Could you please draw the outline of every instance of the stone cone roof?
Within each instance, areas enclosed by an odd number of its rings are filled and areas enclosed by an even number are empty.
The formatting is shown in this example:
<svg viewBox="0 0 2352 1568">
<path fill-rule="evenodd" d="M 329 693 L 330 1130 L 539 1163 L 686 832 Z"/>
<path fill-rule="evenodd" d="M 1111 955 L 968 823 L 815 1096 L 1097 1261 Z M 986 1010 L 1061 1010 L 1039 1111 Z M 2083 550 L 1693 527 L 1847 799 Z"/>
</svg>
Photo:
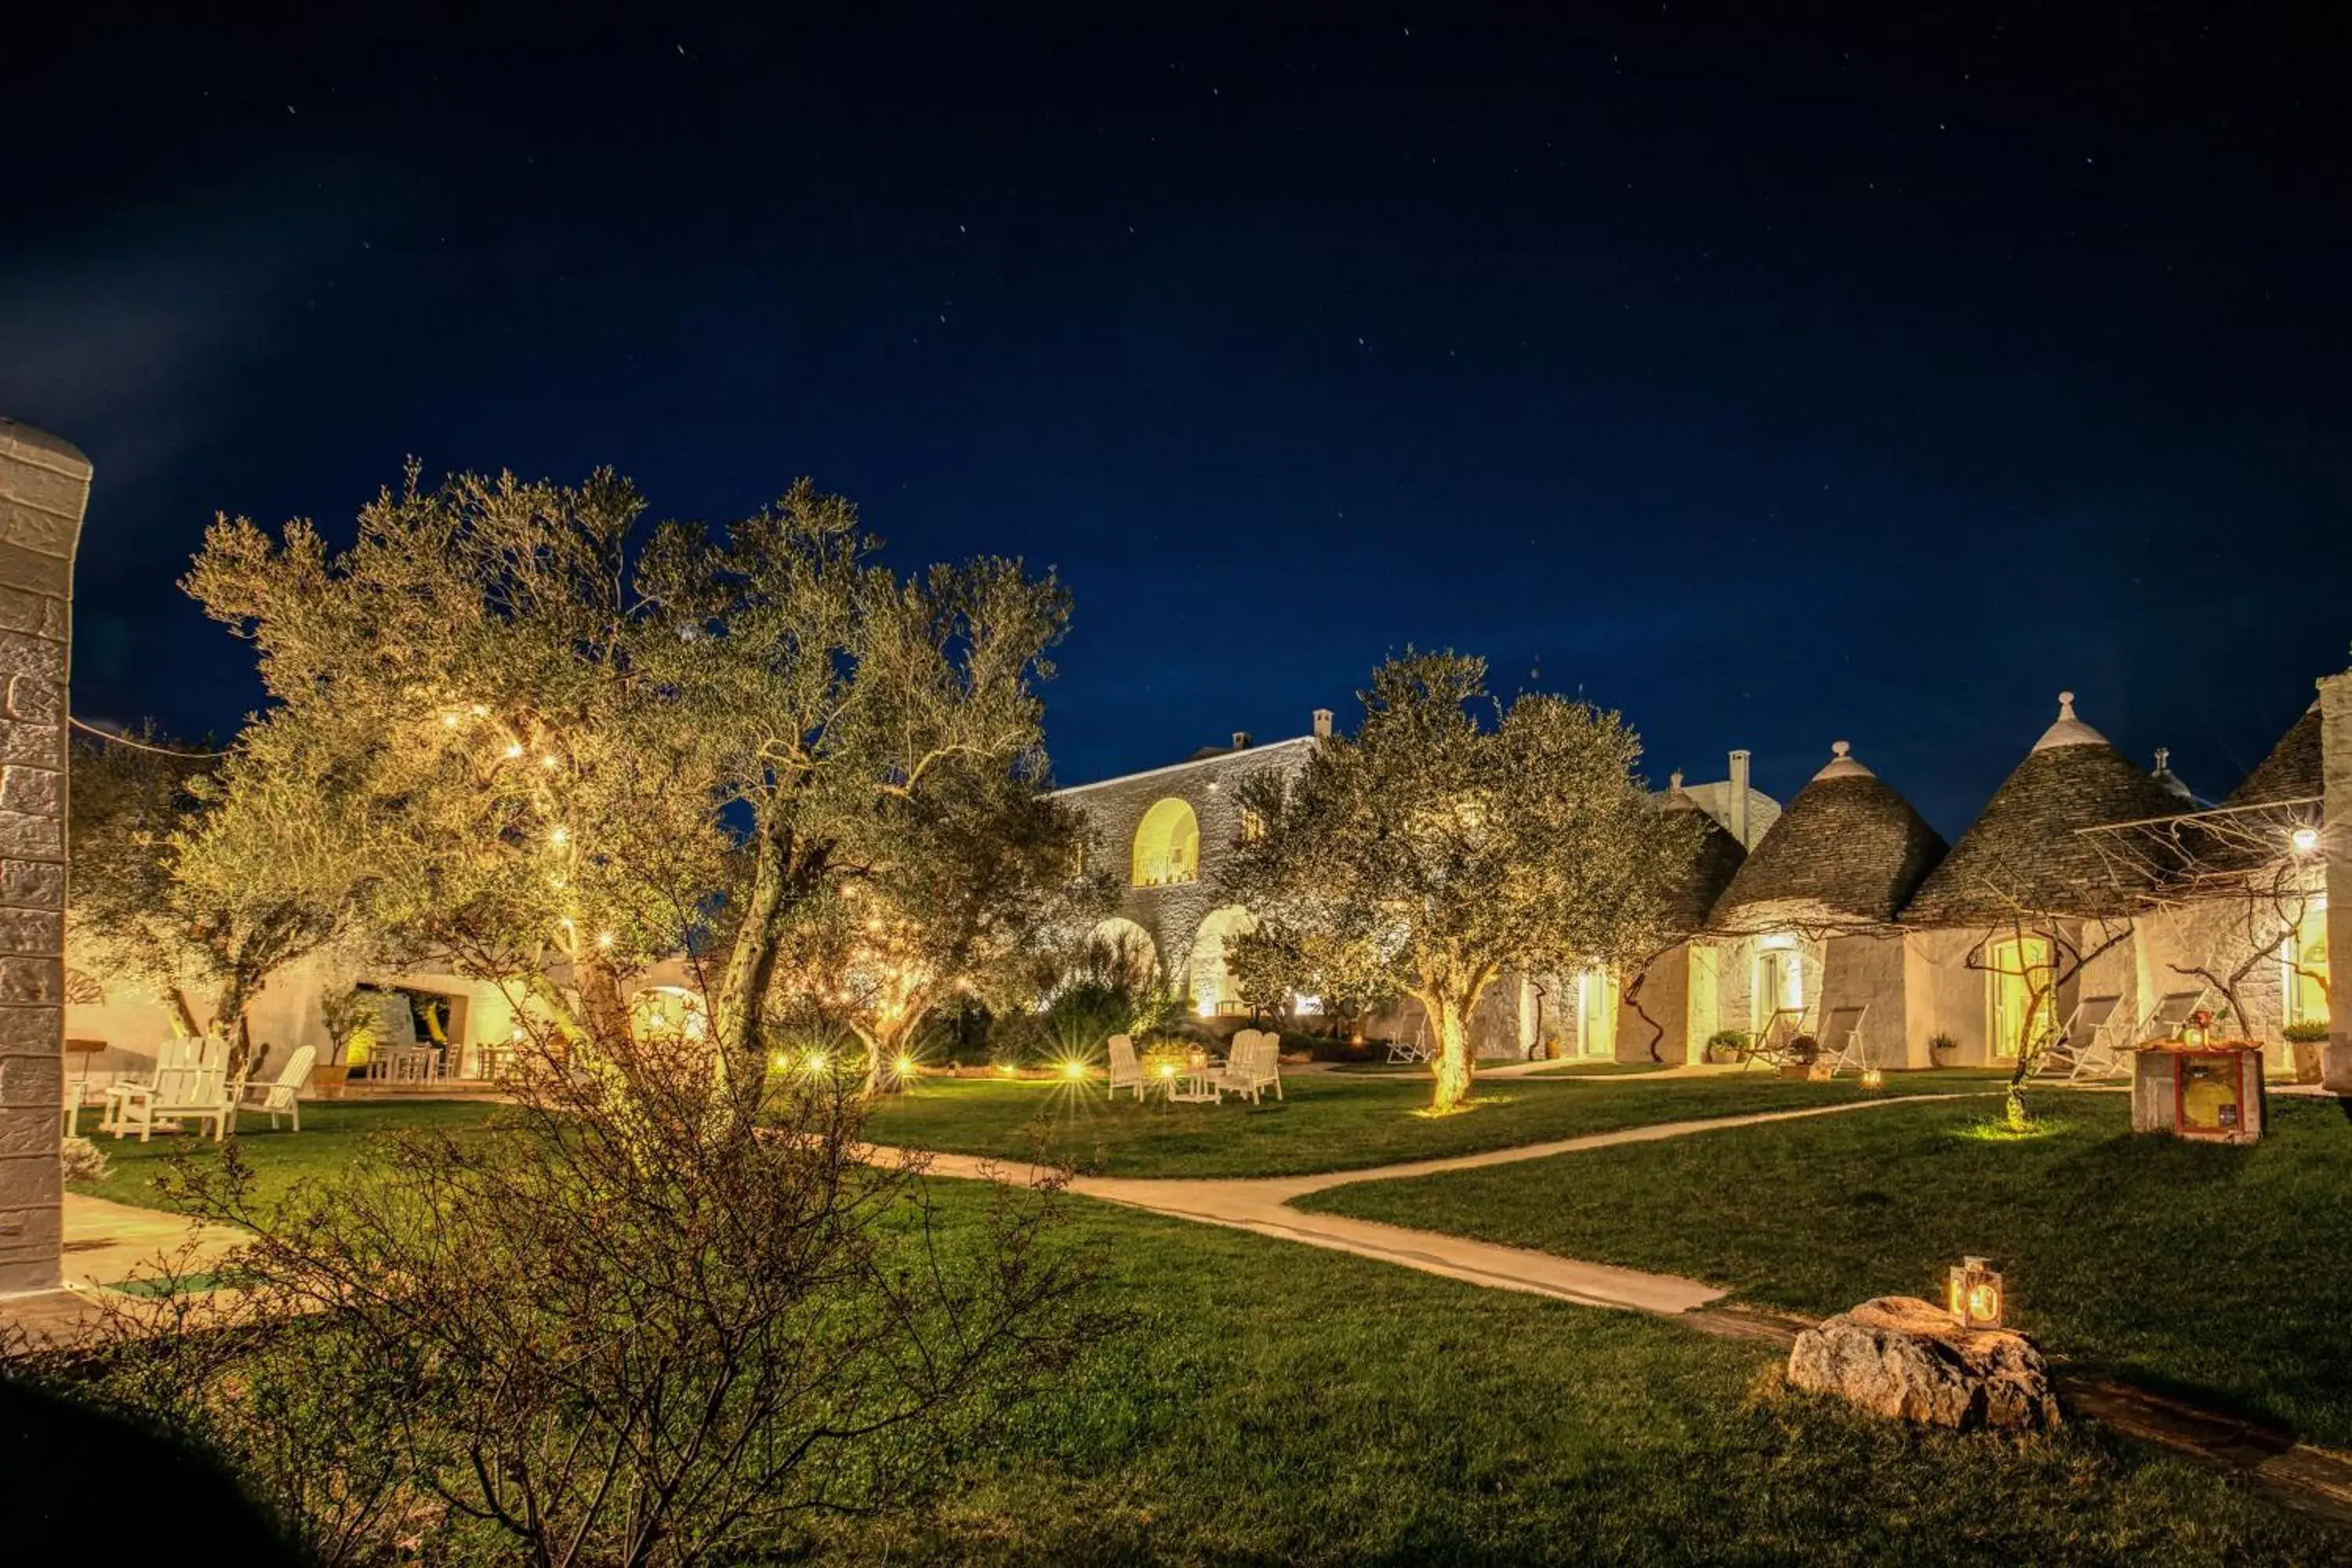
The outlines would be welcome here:
<svg viewBox="0 0 2352 1568">
<path fill-rule="evenodd" d="M 2248 806 L 2319 795 L 2324 793 L 2321 711 L 2315 701 L 2277 742 L 2270 752 L 2226 798 L 2225 806 Z"/>
<path fill-rule="evenodd" d="M 2060 718 L 2004 782 L 1981 814 L 1902 911 L 1906 924 L 1937 926 L 1990 924 L 2025 913 L 2089 917 L 2126 912 L 2137 889 L 2126 885 L 2121 869 L 2078 829 L 2179 815 L 2188 805 L 2074 715 L 2071 692 L 2062 694 Z"/>
<path fill-rule="evenodd" d="M 1796 795 L 1729 881 L 1712 911 L 1709 925 L 1723 931 L 1761 930 L 1794 921 L 1859 925 L 1888 923 L 1916 886 L 1946 852 L 1945 843 L 1906 801 L 1851 755 L 1847 742 L 1838 742 L 1832 760 Z"/>
<path fill-rule="evenodd" d="M 1748 857 L 1738 840 L 1681 787 L 1681 774 L 1675 773 L 1662 809 L 1693 813 L 1700 824 L 1685 861 L 1669 879 L 1665 901 L 1665 917 L 1671 931 L 1682 935 L 1705 928 L 1715 902 Z"/>
</svg>

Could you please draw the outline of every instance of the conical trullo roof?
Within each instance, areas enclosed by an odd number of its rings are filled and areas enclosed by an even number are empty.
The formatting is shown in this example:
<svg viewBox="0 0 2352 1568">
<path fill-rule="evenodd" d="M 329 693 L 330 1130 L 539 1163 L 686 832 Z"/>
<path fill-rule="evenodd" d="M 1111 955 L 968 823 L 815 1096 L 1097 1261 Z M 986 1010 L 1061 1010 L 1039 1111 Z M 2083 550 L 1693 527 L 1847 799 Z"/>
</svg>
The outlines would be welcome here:
<svg viewBox="0 0 2352 1568">
<path fill-rule="evenodd" d="M 1682 773 L 1675 773 L 1661 808 L 1695 814 L 1699 825 L 1685 859 L 1669 878 L 1665 900 L 1665 917 L 1670 930 L 1683 935 L 1704 928 L 1715 902 L 1746 860 L 1748 853 L 1738 839 L 1682 787 Z"/>
<path fill-rule="evenodd" d="M 2122 884 L 2127 857 L 2106 858 L 2079 829 L 2179 815 L 2185 807 L 2181 799 L 2124 756 L 2073 711 L 2073 692 L 2061 693 L 2059 717 L 2002 784 L 1982 813 L 1903 910 L 1905 923 L 1935 926 L 1985 924 L 2028 913 L 2091 916 L 2125 912 L 2135 890 Z"/>
<path fill-rule="evenodd" d="M 1832 757 L 1793 798 L 1740 867 L 1717 902 L 1709 924 L 1725 931 L 1761 930 L 1791 922 L 1856 925 L 1886 923 L 1946 850 L 1945 843 L 1906 800 L 1852 755 L 1847 742 L 1835 742 Z"/>
<path fill-rule="evenodd" d="M 2321 710 L 2315 700 L 2223 803 L 2230 806 L 2252 806 L 2316 796 L 2324 793 Z"/>
</svg>

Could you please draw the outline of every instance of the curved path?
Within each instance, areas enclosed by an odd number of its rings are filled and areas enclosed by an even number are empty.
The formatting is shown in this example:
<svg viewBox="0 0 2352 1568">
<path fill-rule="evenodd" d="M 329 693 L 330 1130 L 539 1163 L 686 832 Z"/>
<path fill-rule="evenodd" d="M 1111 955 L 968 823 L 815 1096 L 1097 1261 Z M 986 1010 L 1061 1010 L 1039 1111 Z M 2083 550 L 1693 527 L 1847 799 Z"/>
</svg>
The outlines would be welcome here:
<svg viewBox="0 0 2352 1568">
<path fill-rule="evenodd" d="M 1067 1188 L 1077 1194 L 1363 1256 L 1480 1285 L 1549 1296 L 1593 1306 L 1677 1315 L 1722 1300 L 1727 1291 L 1696 1280 L 1559 1257 L 1533 1250 L 1291 1207 L 1292 1200 L 1310 1193 L 1363 1182 L 1406 1179 L 1620 1145 L 1689 1136 L 1714 1131 L 1855 1111 L 1890 1104 L 1924 1104 L 1966 1095 L 1925 1095 L 1654 1124 L 1474 1153 L 1360 1169 L 1267 1178 L 1158 1178 L 1076 1177 Z M 1021 1162 L 877 1147 L 874 1156 L 923 1163 L 933 1174 L 1033 1183 L 1049 1173 Z"/>
</svg>

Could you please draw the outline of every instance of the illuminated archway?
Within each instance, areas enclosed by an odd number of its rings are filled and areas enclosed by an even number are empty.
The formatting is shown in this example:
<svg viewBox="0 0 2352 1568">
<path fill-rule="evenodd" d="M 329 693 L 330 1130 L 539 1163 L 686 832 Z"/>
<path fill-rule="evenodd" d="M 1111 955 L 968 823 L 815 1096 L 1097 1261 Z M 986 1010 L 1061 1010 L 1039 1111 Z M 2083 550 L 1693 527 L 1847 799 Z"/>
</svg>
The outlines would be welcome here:
<svg viewBox="0 0 2352 1568">
<path fill-rule="evenodd" d="M 1150 887 L 1195 881 L 1198 876 L 1199 826 L 1192 807 L 1181 799 L 1171 797 L 1159 801 L 1146 813 L 1135 834 L 1132 856 L 1132 879 L 1135 886 Z"/>
<path fill-rule="evenodd" d="M 1190 988 L 1196 1012 L 1202 1016 L 1213 1016 L 1224 1007 L 1239 1005 L 1240 997 L 1228 972 L 1226 952 L 1227 939 L 1255 931 L 1257 923 L 1255 916 L 1241 906 L 1226 906 L 1214 910 L 1203 919 L 1194 938 L 1189 971 Z"/>
</svg>

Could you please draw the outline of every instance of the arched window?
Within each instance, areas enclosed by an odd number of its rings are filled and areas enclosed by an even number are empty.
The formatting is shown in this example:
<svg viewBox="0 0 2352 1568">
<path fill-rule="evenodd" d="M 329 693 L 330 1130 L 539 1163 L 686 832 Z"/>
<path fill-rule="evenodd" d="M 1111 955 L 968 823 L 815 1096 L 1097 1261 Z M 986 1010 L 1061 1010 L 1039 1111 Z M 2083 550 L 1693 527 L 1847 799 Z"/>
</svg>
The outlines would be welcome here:
<svg viewBox="0 0 2352 1568">
<path fill-rule="evenodd" d="M 1140 888 L 1196 881 L 1198 874 L 1199 832 L 1196 816 L 1187 802 L 1172 797 L 1160 800 L 1145 815 L 1137 830 L 1133 846 L 1133 884 Z"/>
<path fill-rule="evenodd" d="M 1190 986 L 1198 1016 L 1213 1016 L 1225 1007 L 1240 1005 L 1240 996 L 1227 972 L 1225 945 L 1230 937 L 1247 933 L 1256 927 L 1255 916 L 1241 906 L 1225 906 L 1205 916 L 1195 936 L 1189 970 Z"/>
</svg>

